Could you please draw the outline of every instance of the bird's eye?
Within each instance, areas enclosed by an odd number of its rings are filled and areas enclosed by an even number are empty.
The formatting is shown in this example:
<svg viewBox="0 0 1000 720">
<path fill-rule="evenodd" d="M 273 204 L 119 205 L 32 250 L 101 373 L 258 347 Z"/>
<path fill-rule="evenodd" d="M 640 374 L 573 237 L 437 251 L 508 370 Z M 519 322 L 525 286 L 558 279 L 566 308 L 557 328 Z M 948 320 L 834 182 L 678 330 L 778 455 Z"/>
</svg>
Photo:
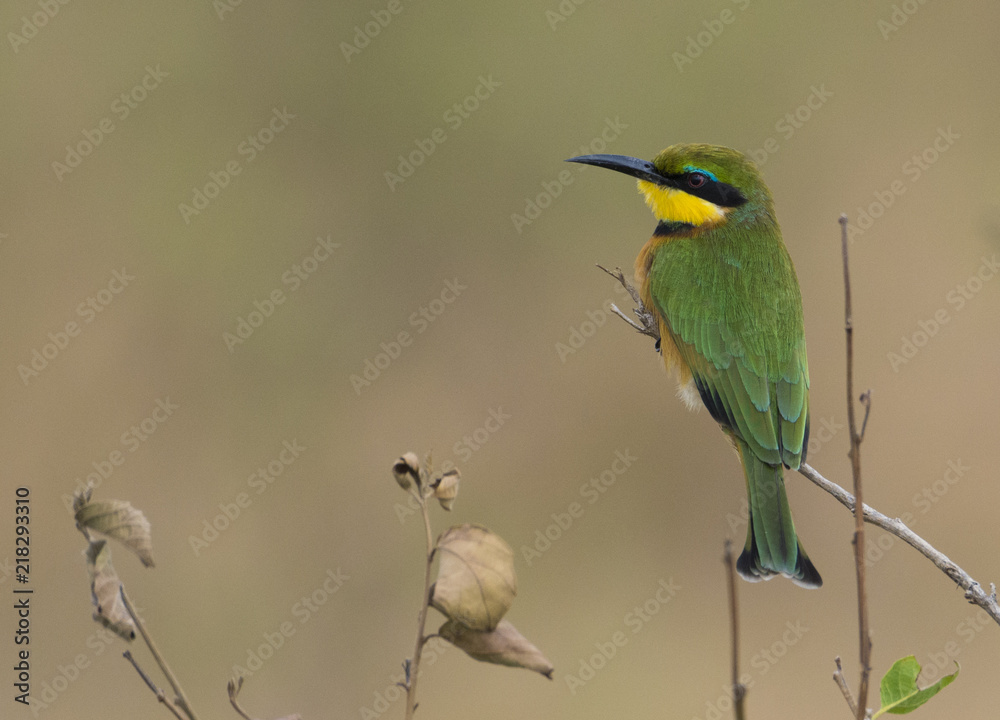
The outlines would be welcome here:
<svg viewBox="0 0 1000 720">
<path fill-rule="evenodd" d="M 704 174 L 695 172 L 688 175 L 687 182 L 690 188 L 697 189 L 705 185 L 707 179 Z"/>
</svg>

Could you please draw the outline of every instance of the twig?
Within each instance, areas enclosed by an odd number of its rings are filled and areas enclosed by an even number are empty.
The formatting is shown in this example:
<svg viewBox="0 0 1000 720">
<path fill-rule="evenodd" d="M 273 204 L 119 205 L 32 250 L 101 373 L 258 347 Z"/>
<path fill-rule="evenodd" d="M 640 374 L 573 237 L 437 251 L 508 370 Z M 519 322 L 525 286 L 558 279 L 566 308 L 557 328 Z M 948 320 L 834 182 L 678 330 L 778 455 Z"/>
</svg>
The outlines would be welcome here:
<svg viewBox="0 0 1000 720">
<path fill-rule="evenodd" d="M 845 298 L 846 370 L 846 386 L 850 443 L 849 455 L 851 462 L 855 496 L 857 500 L 855 511 L 855 529 L 853 541 L 855 554 L 859 632 L 860 677 L 855 714 L 857 720 L 864 720 L 866 714 L 870 672 L 871 644 L 869 626 L 864 555 L 864 520 L 860 447 L 863 436 L 858 432 L 856 423 L 853 378 L 853 327 L 847 230 L 848 218 L 843 213 L 839 219 L 841 231 Z M 866 406 L 865 421 L 868 416 L 870 401 Z"/>
<path fill-rule="evenodd" d="M 841 690 L 853 716 L 857 714 L 857 706 L 853 696 L 844 676 L 841 663 L 841 659 L 838 655 L 835 659 L 837 669 L 834 674 L 833 678 Z"/>
<path fill-rule="evenodd" d="M 434 554 L 434 546 L 424 486 L 426 484 L 418 479 L 411 493 L 420 505 L 425 527 L 427 553 L 426 557 L 425 578 L 422 602 L 418 618 L 418 624 L 415 645 L 412 659 L 405 664 L 406 676 L 407 704 L 405 716 L 406 720 L 412 720 L 417 707 L 416 694 L 417 683 L 419 675 L 419 666 L 423 648 L 429 638 L 425 637 L 424 632 L 430 600 L 430 590 L 432 566 Z"/>
<path fill-rule="evenodd" d="M 120 595 L 125 607 L 139 631 L 143 639 L 167 680 L 171 686 L 175 694 L 177 702 L 190 720 L 198 720 L 187 699 L 181 686 L 148 633 L 143 622 L 137 615 L 122 585 L 120 585 Z"/>
<path fill-rule="evenodd" d="M 645 307 L 637 290 L 625 277 L 621 267 L 616 267 L 614 272 L 598 264 L 597 267 L 618 281 L 629 294 L 637 306 L 634 311 L 641 324 L 637 324 L 625 315 L 614 303 L 611 307 L 612 311 L 640 333 L 648 336 L 660 342 L 660 335 L 658 321 L 654 314 Z"/>
<path fill-rule="evenodd" d="M 735 566 L 732 552 L 731 541 L 727 538 L 724 545 L 724 561 L 727 571 L 727 580 L 732 643 L 732 685 L 734 704 L 734 715 L 736 720 L 745 720 L 745 713 L 744 702 L 746 694 L 746 687 L 739 680 L 739 629 Z"/>
<path fill-rule="evenodd" d="M 179 720 L 185 720 L 176 707 L 166 696 L 162 689 L 159 688 L 138 664 L 130 651 L 123 652 L 123 657 L 130 662 L 140 676 L 157 698 L 160 703 L 164 704 L 171 713 Z"/>
<path fill-rule="evenodd" d="M 964 590 L 964 596 L 969 602 L 984 609 L 996 623 L 1000 626 L 1000 605 L 997 601 L 995 584 L 990 584 L 991 592 L 987 593 L 980 584 L 959 566 L 910 529 L 899 518 L 893 520 L 865 503 L 864 508 L 864 521 L 879 527 L 902 540 L 922 554 Z M 798 472 L 828 493 L 853 512 L 855 508 L 855 498 L 847 490 L 827 479 L 805 462 L 799 466 Z"/>
<path fill-rule="evenodd" d="M 983 586 L 958 565 L 909 528 L 899 519 L 892 519 L 863 503 L 865 522 L 875 525 L 905 542 L 918 551 L 963 589 L 965 600 L 983 609 L 1000 627 L 1000 605 L 997 601 L 996 588 L 991 582 L 989 594 Z M 797 471 L 853 512 L 856 502 L 850 492 L 826 478 L 806 463 L 802 463 Z M 600 268 L 620 281 L 633 298 L 637 298 L 638 294 L 619 269 L 618 274 L 602 268 Z M 639 299 L 635 313 L 639 318 L 652 316 Z M 659 339 L 658 332 L 653 336 Z"/>
<path fill-rule="evenodd" d="M 230 702 L 236 712 L 245 720 L 254 720 L 241 706 L 237 699 L 244 682 L 244 678 L 240 676 L 236 679 L 230 679 L 227 684 L 227 690 Z M 282 718 L 279 720 L 301 720 L 301 716 L 297 714 L 293 714 Z"/>
</svg>

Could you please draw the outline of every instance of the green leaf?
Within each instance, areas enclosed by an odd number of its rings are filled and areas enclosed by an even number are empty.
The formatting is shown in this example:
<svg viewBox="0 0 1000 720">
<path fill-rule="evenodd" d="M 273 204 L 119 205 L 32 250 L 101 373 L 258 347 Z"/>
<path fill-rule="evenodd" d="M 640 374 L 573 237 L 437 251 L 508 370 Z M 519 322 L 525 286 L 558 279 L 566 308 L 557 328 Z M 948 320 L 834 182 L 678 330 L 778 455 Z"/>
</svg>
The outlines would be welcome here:
<svg viewBox="0 0 1000 720">
<path fill-rule="evenodd" d="M 913 655 L 897 660 L 883 678 L 880 685 L 882 706 L 873 716 L 873 720 L 884 713 L 901 714 L 909 713 L 925 703 L 956 678 L 960 669 L 960 665 L 953 674 L 945 676 L 929 687 L 920 690 L 916 683 L 921 667 Z"/>
</svg>

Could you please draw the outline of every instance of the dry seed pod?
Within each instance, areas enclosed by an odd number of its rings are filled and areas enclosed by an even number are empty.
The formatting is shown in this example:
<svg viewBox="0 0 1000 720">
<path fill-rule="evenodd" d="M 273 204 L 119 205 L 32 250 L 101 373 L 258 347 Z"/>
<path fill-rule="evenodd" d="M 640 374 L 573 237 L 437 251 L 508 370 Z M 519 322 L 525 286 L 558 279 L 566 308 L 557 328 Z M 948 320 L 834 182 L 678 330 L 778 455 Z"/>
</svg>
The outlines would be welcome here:
<svg viewBox="0 0 1000 720">
<path fill-rule="evenodd" d="M 411 452 L 407 452 L 394 462 L 392 472 L 395 479 L 402 489 L 407 490 L 411 488 L 413 480 L 419 485 L 420 469 L 419 460 L 415 453 Z"/>
<path fill-rule="evenodd" d="M 445 473 L 437 482 L 434 486 L 434 495 L 439 501 L 442 508 L 447 511 L 451 510 L 458 493 L 459 488 L 460 474 L 458 470 L 453 469 Z"/>
</svg>

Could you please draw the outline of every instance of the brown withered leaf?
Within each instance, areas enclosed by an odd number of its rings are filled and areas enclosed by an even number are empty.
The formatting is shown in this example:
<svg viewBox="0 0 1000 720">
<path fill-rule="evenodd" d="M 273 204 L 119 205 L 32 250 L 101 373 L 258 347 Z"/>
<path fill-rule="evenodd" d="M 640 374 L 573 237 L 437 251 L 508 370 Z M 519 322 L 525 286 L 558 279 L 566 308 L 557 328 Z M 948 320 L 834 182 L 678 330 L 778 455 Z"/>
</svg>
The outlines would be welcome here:
<svg viewBox="0 0 1000 720">
<path fill-rule="evenodd" d="M 96 540 L 91 542 L 85 552 L 91 584 L 92 600 L 96 609 L 94 619 L 116 633 L 129 642 L 134 639 L 136 628 L 123 602 L 119 591 L 121 583 L 110 561 L 110 552 L 106 540 Z"/>
<path fill-rule="evenodd" d="M 509 666 L 525 668 L 539 673 L 551 680 L 554 669 L 548 659 L 507 620 L 502 620 L 493 631 L 477 631 L 469 629 L 450 619 L 442 625 L 437 633 L 476 660 Z"/>
<path fill-rule="evenodd" d="M 152 555 L 150 524 L 141 511 L 133 507 L 126 501 L 111 500 L 83 504 L 76 512 L 75 517 L 77 524 L 82 527 L 118 541 L 137 555 L 146 567 L 154 566 Z"/>
<path fill-rule="evenodd" d="M 448 617 L 470 629 L 484 631 L 494 629 L 512 605 L 517 589 L 517 582 L 513 564 L 513 551 L 503 539 L 482 526 L 470 524 L 452 527 L 439 538 L 435 552 L 439 559 L 438 573 L 433 592 L 432 605 Z"/>
</svg>

